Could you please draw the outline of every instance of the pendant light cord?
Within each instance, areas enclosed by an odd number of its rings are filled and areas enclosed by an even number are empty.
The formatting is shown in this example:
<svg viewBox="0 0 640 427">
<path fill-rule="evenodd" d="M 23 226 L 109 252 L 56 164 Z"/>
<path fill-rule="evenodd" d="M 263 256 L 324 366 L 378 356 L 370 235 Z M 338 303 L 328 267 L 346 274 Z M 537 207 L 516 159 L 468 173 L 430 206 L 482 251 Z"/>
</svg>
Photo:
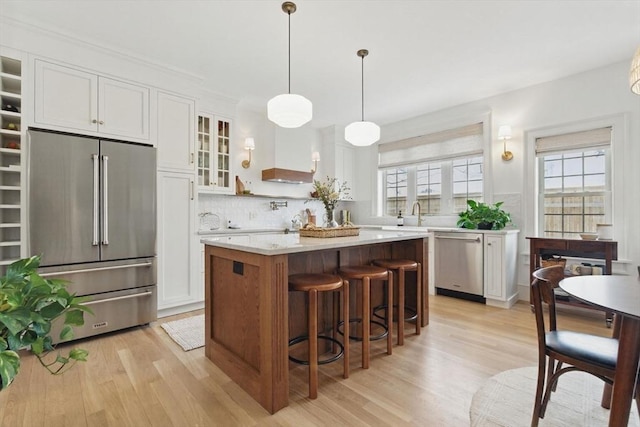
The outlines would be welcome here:
<svg viewBox="0 0 640 427">
<path fill-rule="evenodd" d="M 361 97 L 362 105 L 361 110 L 362 116 L 362 120 L 364 123 L 364 56 L 362 56 L 361 59 Z"/>
<path fill-rule="evenodd" d="M 291 88 L 290 90 L 291 84 L 291 52 L 291 26 L 290 22 L 291 12 L 289 11 L 287 12 L 288 16 L 288 91 L 289 95 L 291 92 Z"/>
</svg>

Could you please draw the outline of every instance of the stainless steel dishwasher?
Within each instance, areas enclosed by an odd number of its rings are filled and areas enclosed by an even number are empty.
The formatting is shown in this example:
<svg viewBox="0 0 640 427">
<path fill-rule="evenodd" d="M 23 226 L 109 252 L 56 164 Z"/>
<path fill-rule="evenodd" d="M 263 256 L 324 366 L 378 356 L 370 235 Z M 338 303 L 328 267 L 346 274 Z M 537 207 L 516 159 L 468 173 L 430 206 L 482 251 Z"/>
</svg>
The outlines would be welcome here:
<svg viewBox="0 0 640 427">
<path fill-rule="evenodd" d="M 485 302 L 484 294 L 483 265 L 483 234 L 471 232 L 434 232 L 435 242 L 435 287 L 438 294 L 463 298 L 481 302 Z"/>
</svg>

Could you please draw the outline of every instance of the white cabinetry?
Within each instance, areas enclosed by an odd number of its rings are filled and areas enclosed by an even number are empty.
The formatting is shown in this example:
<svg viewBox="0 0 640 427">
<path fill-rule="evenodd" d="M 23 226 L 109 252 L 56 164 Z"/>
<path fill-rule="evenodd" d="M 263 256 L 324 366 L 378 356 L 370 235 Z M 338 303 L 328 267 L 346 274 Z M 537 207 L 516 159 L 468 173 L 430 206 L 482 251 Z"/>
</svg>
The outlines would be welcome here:
<svg viewBox="0 0 640 427">
<path fill-rule="evenodd" d="M 204 307 L 204 283 L 199 274 L 199 247 L 196 231 L 197 210 L 196 171 L 193 159 L 195 143 L 195 101 L 189 98 L 164 92 L 158 91 L 157 103 L 158 109 L 157 123 L 158 197 L 158 316 L 164 316 Z"/>
<path fill-rule="evenodd" d="M 23 189 L 21 185 L 23 136 L 24 132 L 22 116 L 22 109 L 24 105 L 22 101 L 22 62 L 18 59 L 0 55 L 0 179 L 0 271 L 4 272 L 7 265 L 22 257 L 22 223 L 23 200 L 22 193 Z"/>
<path fill-rule="evenodd" d="M 518 295 L 516 279 L 517 241 L 518 231 L 507 231 L 503 234 L 494 234 L 486 233 L 484 237 L 484 294 L 487 305 L 491 305 L 506 308 L 510 308 L 518 300 Z"/>
<path fill-rule="evenodd" d="M 158 176 L 158 200 L 159 204 L 158 215 L 158 310 L 166 309 L 202 301 L 204 296 L 198 273 L 199 267 L 195 254 L 198 250 L 197 242 L 194 238 L 196 232 L 194 219 L 196 210 L 196 203 L 194 191 L 194 180 L 192 175 L 181 173 L 159 171 Z"/>
<path fill-rule="evenodd" d="M 158 167 L 162 169 L 190 172 L 195 172 L 194 151 L 195 138 L 194 134 L 195 128 L 195 100 L 159 91 L 157 103 L 158 111 L 158 133 L 157 137 L 158 155 Z"/>
<path fill-rule="evenodd" d="M 150 92 L 149 88 L 105 77 L 92 73 L 42 61 L 35 60 L 35 112 L 34 121 L 37 125 L 57 130 L 68 130 L 96 135 L 143 142 L 149 142 L 149 120 L 150 116 L 149 97 Z"/>
<path fill-rule="evenodd" d="M 207 192 L 231 194 L 234 192 L 231 167 L 231 120 L 226 118 L 204 113 L 198 115 L 198 184 L 201 191 Z"/>
<path fill-rule="evenodd" d="M 321 157 L 322 162 L 320 166 L 321 171 L 323 172 L 321 176 L 332 176 L 338 179 L 341 183 L 345 181 L 350 189 L 349 193 L 352 200 L 357 200 L 356 175 L 356 156 L 357 152 L 355 147 L 349 144 L 344 141 L 344 129 L 332 126 L 322 130 L 322 140 L 323 147 Z M 365 161 L 361 158 L 360 161 Z"/>
<path fill-rule="evenodd" d="M 336 144 L 335 163 L 335 177 L 341 182 L 346 182 L 350 189 L 349 194 L 352 199 L 355 199 L 356 190 L 355 185 L 355 148 L 338 143 Z"/>
</svg>

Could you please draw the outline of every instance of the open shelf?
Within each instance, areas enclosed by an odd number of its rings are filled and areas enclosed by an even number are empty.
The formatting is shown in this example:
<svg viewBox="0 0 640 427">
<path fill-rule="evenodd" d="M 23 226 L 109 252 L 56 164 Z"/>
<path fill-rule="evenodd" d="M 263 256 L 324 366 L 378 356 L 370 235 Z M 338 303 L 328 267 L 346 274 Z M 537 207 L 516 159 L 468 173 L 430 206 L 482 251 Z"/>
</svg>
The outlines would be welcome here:
<svg viewBox="0 0 640 427">
<path fill-rule="evenodd" d="M 0 266 L 3 270 L 8 265 L 21 258 L 22 254 L 23 226 L 22 222 L 24 215 L 22 211 L 23 203 L 23 185 L 22 153 L 21 149 L 24 133 L 22 117 L 23 106 L 22 73 L 22 61 L 16 58 L 0 55 Z"/>
</svg>

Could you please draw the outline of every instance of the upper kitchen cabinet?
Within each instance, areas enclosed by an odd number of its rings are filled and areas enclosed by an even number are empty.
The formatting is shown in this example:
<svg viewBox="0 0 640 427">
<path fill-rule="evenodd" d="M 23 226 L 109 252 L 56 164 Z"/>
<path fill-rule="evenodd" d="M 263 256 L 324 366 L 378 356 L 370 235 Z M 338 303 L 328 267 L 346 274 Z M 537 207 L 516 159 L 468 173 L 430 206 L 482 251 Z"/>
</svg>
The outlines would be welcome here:
<svg viewBox="0 0 640 427">
<path fill-rule="evenodd" d="M 331 126 L 321 130 L 323 145 L 323 150 L 321 158 L 323 175 L 337 178 L 341 183 L 345 181 L 350 189 L 349 194 L 352 199 L 356 200 L 357 196 L 355 167 L 356 163 L 356 149 L 350 144 L 344 142 L 344 130 L 335 126 Z"/>
<path fill-rule="evenodd" d="M 53 129 L 79 132 L 86 134 L 109 137 L 147 143 L 149 142 L 149 131 L 150 109 L 149 102 L 150 92 L 149 88 L 105 77 L 92 73 L 42 61 L 35 60 L 35 113 L 34 122 L 39 126 Z"/>
<path fill-rule="evenodd" d="M 158 158 L 158 168 L 168 170 L 187 172 L 195 172 L 194 150 L 195 146 L 195 100 L 159 91 L 157 101 L 157 109 L 158 113 L 157 122 L 158 129 L 157 136 Z"/>
<path fill-rule="evenodd" d="M 351 198 L 355 199 L 356 188 L 355 187 L 355 177 L 354 173 L 355 169 L 355 149 L 351 146 L 340 144 L 336 144 L 335 165 L 335 176 L 339 181 L 347 183 L 350 189 L 349 194 Z"/>
<path fill-rule="evenodd" d="M 224 118 L 204 113 L 201 113 L 198 117 L 198 183 L 200 191 L 207 192 L 230 194 L 234 192 L 231 167 L 231 120 Z"/>
</svg>

